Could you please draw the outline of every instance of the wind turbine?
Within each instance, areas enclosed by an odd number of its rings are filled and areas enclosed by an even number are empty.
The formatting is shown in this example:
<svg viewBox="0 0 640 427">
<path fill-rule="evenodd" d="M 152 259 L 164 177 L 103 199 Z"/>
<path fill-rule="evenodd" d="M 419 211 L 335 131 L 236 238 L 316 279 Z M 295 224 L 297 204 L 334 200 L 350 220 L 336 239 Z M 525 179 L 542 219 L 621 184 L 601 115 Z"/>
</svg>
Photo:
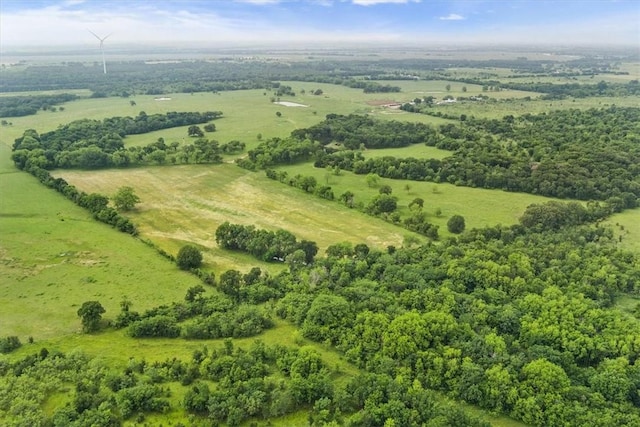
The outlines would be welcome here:
<svg viewBox="0 0 640 427">
<path fill-rule="evenodd" d="M 103 66 L 104 74 L 106 74 L 107 73 L 105 57 L 104 52 L 104 41 L 113 33 L 111 33 L 106 36 L 102 38 L 90 30 L 87 30 L 96 37 L 100 42 L 100 48 L 102 55 Z"/>
</svg>

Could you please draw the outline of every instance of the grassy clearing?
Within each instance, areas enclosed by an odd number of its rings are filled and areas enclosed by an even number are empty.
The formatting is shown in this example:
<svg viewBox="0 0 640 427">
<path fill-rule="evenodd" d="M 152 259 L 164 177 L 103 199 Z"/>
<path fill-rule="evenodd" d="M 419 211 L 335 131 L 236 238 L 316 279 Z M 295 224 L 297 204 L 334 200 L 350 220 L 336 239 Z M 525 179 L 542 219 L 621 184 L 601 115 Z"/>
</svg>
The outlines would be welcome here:
<svg viewBox="0 0 640 427">
<path fill-rule="evenodd" d="M 513 98 L 523 98 L 529 96 L 533 98 L 540 95 L 534 92 L 511 90 L 503 90 L 499 92 L 482 92 L 482 85 L 464 83 L 452 81 L 440 80 L 400 80 L 396 81 L 380 81 L 381 84 L 387 84 L 400 87 L 403 95 L 412 97 L 404 99 L 410 101 L 417 97 L 422 98 L 426 96 L 432 96 L 437 99 L 441 99 L 445 96 L 450 95 L 454 97 L 467 97 L 481 95 L 486 95 L 496 99 Z M 450 90 L 446 89 L 449 84 Z M 466 87 L 466 92 L 462 89 Z"/>
<path fill-rule="evenodd" d="M 216 228 L 223 222 L 227 221 L 269 229 L 283 228 L 290 231 L 300 238 L 316 241 L 322 250 L 331 244 L 342 241 L 363 242 L 376 247 L 401 244 L 403 230 L 385 222 L 364 217 L 360 213 L 301 192 L 266 178 L 263 173 L 248 172 L 232 164 L 214 165 L 200 165 L 155 167 L 137 169 L 94 171 L 62 171 L 55 173 L 82 190 L 113 194 L 120 186 L 131 185 L 142 200 L 137 211 L 128 216 L 139 226 L 142 235 L 156 242 L 164 249 L 175 254 L 182 245 L 189 242 L 197 244 L 204 249 L 206 266 L 218 272 L 231 268 L 245 270 L 251 265 L 266 266 L 244 256 L 217 248 L 214 237 Z"/>
<path fill-rule="evenodd" d="M 371 158 L 376 158 L 390 156 L 400 158 L 409 158 L 407 157 L 430 159 L 442 159 L 452 155 L 451 151 L 444 150 L 422 144 L 415 144 L 407 147 L 395 148 L 373 149 L 364 151 L 363 154 L 366 159 Z"/>
<path fill-rule="evenodd" d="M 449 235 L 446 224 L 450 216 L 457 214 L 465 217 L 467 229 L 478 228 L 500 224 L 509 225 L 517 223 L 525 208 L 532 203 L 543 203 L 551 199 L 544 197 L 521 193 L 506 192 L 499 190 L 477 189 L 446 184 L 402 180 L 380 179 L 377 188 L 367 187 L 366 176 L 344 171 L 338 176 L 334 175 L 326 170 L 312 167 L 307 163 L 283 168 L 291 176 L 298 174 L 315 177 L 319 185 L 330 185 L 336 197 L 348 190 L 354 192 L 356 203 L 361 202 L 366 205 L 378 192 L 379 186 L 387 184 L 392 187 L 393 193 L 398 199 L 399 212 L 404 216 L 409 214 L 408 204 L 417 197 L 424 199 L 424 210 L 428 215 L 429 221 L 440 226 L 439 233 L 442 238 Z M 436 211 L 439 207 L 441 215 L 437 216 Z"/>
<path fill-rule="evenodd" d="M 11 355 L 10 358 L 19 358 L 35 352 L 44 346 L 66 352 L 81 351 L 96 359 L 94 363 L 98 363 L 121 370 L 126 367 L 131 357 L 151 363 L 176 358 L 182 360 L 189 360 L 195 351 L 206 347 L 210 349 L 224 347 L 224 339 L 209 340 L 157 339 L 133 339 L 127 336 L 125 330 L 108 330 L 95 334 L 81 334 L 54 338 L 31 345 L 25 345 Z M 247 349 L 258 339 L 270 345 L 278 344 L 290 347 L 311 346 L 319 352 L 324 362 L 330 370 L 335 383 L 344 383 L 359 373 L 358 369 L 349 363 L 336 351 L 303 338 L 293 325 L 275 318 L 275 327 L 257 337 L 234 339 L 233 346 Z M 190 415 L 180 407 L 188 387 L 175 383 L 164 384 L 171 389 L 172 410 L 164 414 L 148 414 L 145 421 L 153 425 L 161 425 L 170 422 L 176 423 L 180 422 L 185 423 Z M 307 412 L 302 410 L 274 420 L 273 425 L 299 425 L 298 420 L 307 420 Z M 48 399 L 45 407 L 52 412 L 69 399 L 69 395 L 61 392 Z"/>
<path fill-rule="evenodd" d="M 620 245 L 623 248 L 640 254 L 640 207 L 632 210 L 628 210 L 624 212 L 612 215 L 605 223 L 613 228 L 615 235 L 619 239 Z"/>
</svg>

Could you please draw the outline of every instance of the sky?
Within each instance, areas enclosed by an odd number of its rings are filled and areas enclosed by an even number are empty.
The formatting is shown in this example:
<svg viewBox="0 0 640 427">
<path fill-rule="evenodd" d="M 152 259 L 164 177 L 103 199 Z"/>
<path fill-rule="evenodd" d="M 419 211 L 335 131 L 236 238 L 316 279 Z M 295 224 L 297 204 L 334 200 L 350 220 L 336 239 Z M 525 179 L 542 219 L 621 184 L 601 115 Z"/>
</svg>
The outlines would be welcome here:
<svg viewBox="0 0 640 427">
<path fill-rule="evenodd" d="M 334 47 L 347 44 L 461 43 L 585 45 L 606 44 L 640 46 L 640 0 L 527 0 L 484 1 L 480 0 L 158 0 L 0 0 L 0 51 L 19 46 L 90 46 L 98 42 L 88 30 L 102 37 L 109 35 L 105 44 L 155 44 L 206 43 L 211 46 L 260 46 L 273 44 L 285 47 L 309 44 L 322 44 Z"/>
</svg>

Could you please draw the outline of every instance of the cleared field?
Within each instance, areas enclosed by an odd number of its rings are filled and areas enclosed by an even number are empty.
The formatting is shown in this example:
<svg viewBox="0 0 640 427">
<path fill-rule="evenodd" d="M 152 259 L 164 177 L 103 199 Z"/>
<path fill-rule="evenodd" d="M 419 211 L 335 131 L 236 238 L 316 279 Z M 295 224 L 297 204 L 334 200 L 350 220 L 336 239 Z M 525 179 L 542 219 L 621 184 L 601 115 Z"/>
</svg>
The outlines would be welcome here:
<svg viewBox="0 0 640 427">
<path fill-rule="evenodd" d="M 393 80 L 389 81 L 379 81 L 380 84 L 387 84 L 400 87 L 402 90 L 403 100 L 410 101 L 417 97 L 421 98 L 427 96 L 432 96 L 437 99 L 441 99 L 445 96 L 450 95 L 454 97 L 469 97 L 484 94 L 496 99 L 513 98 L 523 98 L 529 96 L 533 98 L 539 96 L 539 93 L 525 91 L 511 90 L 503 90 L 499 92 L 482 92 L 482 85 L 463 83 L 455 81 L 439 80 Z M 447 86 L 450 86 L 450 90 L 447 90 Z M 463 88 L 467 89 L 465 92 Z"/>
<path fill-rule="evenodd" d="M 621 247 L 635 252 L 640 254 L 640 208 L 638 208 L 613 215 L 604 223 L 612 227 L 616 236 L 619 240 Z"/>
<path fill-rule="evenodd" d="M 143 243 L 97 222 L 81 208 L 77 207 L 52 190 L 47 189 L 28 174 L 14 169 L 6 146 L 0 145 L 0 272 L 0 336 L 17 335 L 24 343 L 29 335 L 38 340 L 80 333 L 80 323 L 76 313 L 80 305 L 86 300 L 99 300 L 107 311 L 105 318 L 114 318 L 119 311 L 119 303 L 125 296 L 133 302 L 136 310 L 141 310 L 182 298 L 189 287 L 199 283 L 198 279 L 180 270 Z"/>
<path fill-rule="evenodd" d="M 124 109 L 123 115 L 137 115 L 141 110 L 149 114 L 171 111 L 195 111 L 218 110 L 224 112 L 224 117 L 215 121 L 216 132 L 206 134 L 207 138 L 216 140 L 223 143 L 233 140 L 239 140 L 246 143 L 248 149 L 255 147 L 260 142 L 257 135 L 261 135 L 263 139 L 288 136 L 293 130 L 314 125 L 324 119 L 327 114 L 372 114 L 383 119 L 400 119 L 435 124 L 448 123 L 448 120 L 421 115 L 413 115 L 397 110 L 392 110 L 379 106 L 372 106 L 370 103 L 383 98 L 389 94 L 364 94 L 362 90 L 327 84 L 300 82 L 282 82 L 293 88 L 296 93 L 296 97 L 282 97 L 280 102 L 292 102 L 309 106 L 305 108 L 288 107 L 271 102 L 272 94 L 264 90 L 231 91 L 218 93 L 174 94 L 165 95 L 171 100 L 157 101 L 151 96 L 135 97 L 136 107 L 119 105 L 118 111 Z M 127 145 L 146 145 L 162 137 L 168 142 L 176 141 L 180 142 L 188 141 L 186 126 L 138 135 L 129 136 L 124 140 Z M 405 102 L 416 98 L 414 94 L 400 94 L 400 98 Z M 323 96 L 312 95 L 311 90 L 323 89 Z M 112 102 L 125 104 L 130 101 L 111 98 Z M 275 114 L 281 112 L 280 118 Z"/>
<path fill-rule="evenodd" d="M 560 100 L 553 100 L 555 101 L 534 99 L 530 101 L 520 100 L 512 100 L 498 101 L 494 103 L 476 102 L 460 102 L 437 105 L 431 111 L 458 116 L 462 114 L 484 118 L 501 118 L 507 115 L 512 115 L 517 116 L 529 113 L 532 114 L 537 114 L 554 110 L 598 108 L 604 108 L 612 105 L 630 107 L 635 107 L 640 104 L 640 97 L 626 97 L 622 98 L 602 97 L 594 97 L 590 98 L 584 98 Z"/>
<path fill-rule="evenodd" d="M 451 155 L 452 151 L 443 150 L 433 147 L 427 146 L 423 144 L 415 144 L 407 147 L 397 148 L 387 148 L 383 149 L 367 150 L 363 152 L 364 158 L 377 158 L 387 156 L 391 156 L 401 158 L 406 158 L 410 157 L 431 159 L 429 158 L 440 159 L 446 158 Z"/>
<path fill-rule="evenodd" d="M 191 242 L 200 245 L 205 251 L 206 266 L 218 272 L 231 268 L 246 269 L 248 265 L 260 264 L 247 257 L 228 251 L 219 250 L 215 242 L 215 231 L 222 222 L 227 221 L 270 229 L 284 228 L 302 239 L 316 241 L 322 251 L 329 245 L 340 241 L 362 242 L 378 247 L 401 244 L 404 230 L 380 220 L 371 219 L 360 213 L 334 203 L 320 199 L 266 178 L 263 173 L 252 173 L 231 164 L 214 165 L 198 165 L 98 171 L 61 171 L 54 173 L 82 190 L 113 194 L 120 186 L 131 185 L 142 200 L 136 211 L 128 215 L 139 227 L 142 235 L 152 240 L 171 253 L 176 253 L 183 244 Z"/>
<path fill-rule="evenodd" d="M 380 185 L 389 185 L 398 199 L 398 210 L 403 215 L 409 215 L 408 204 L 417 197 L 424 199 L 424 210 L 428 215 L 428 221 L 440 226 L 439 233 L 441 237 L 449 236 L 446 225 L 450 216 L 457 214 L 465 217 L 467 229 L 498 225 L 511 225 L 516 223 L 528 205 L 535 203 L 543 203 L 551 199 L 549 198 L 521 193 L 513 193 L 497 190 L 477 189 L 446 184 L 402 180 L 380 179 L 379 185 L 373 188 L 367 186 L 365 175 L 358 175 L 344 171 L 337 176 L 323 169 L 314 168 L 309 164 L 281 167 L 291 176 L 298 174 L 315 177 L 319 185 L 330 185 L 336 197 L 348 190 L 355 194 L 355 203 L 361 202 L 366 205 L 377 193 Z M 442 212 L 439 216 L 435 213 L 439 208 Z M 279 184 L 283 187 L 287 188 L 286 184 Z"/>
</svg>

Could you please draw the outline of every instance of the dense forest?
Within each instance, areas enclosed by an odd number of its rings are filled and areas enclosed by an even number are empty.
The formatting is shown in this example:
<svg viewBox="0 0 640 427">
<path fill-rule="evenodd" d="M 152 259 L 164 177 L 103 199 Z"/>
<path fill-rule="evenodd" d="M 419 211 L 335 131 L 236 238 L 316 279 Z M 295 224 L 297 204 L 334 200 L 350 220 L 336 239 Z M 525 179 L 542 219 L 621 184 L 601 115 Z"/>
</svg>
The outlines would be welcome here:
<svg viewBox="0 0 640 427">
<path fill-rule="evenodd" d="M 426 125 L 391 121 L 380 121 L 364 116 L 328 116 L 325 121 L 313 127 L 294 131 L 290 139 L 266 141 L 248 154 L 239 164 L 248 168 L 261 168 L 315 158 L 316 167 L 337 167 L 360 174 L 374 173 L 386 178 L 444 182 L 473 187 L 494 188 L 564 198 L 587 200 L 606 200 L 617 211 L 637 206 L 640 193 L 640 109 L 612 107 L 600 109 L 555 111 L 538 115 L 528 114 L 518 118 L 507 116 L 500 120 L 469 118 L 457 124 L 448 124 L 433 128 Z M 365 159 L 361 150 L 403 146 L 420 143 L 452 151 L 452 155 L 441 160 L 433 159 L 397 158 L 388 156 Z M 337 142 L 341 147 L 330 146 Z"/>
</svg>

